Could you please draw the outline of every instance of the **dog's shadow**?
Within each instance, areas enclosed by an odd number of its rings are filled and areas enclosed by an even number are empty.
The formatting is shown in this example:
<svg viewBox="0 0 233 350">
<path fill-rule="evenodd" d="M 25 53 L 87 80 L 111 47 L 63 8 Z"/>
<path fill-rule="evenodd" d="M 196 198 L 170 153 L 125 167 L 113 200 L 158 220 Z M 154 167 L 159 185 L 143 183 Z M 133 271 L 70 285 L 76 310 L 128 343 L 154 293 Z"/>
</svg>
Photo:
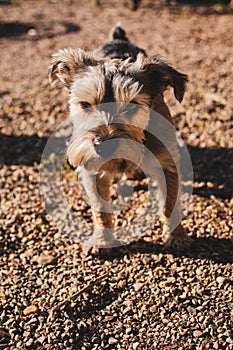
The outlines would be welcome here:
<svg viewBox="0 0 233 350">
<path fill-rule="evenodd" d="M 189 251 L 182 254 L 178 254 L 172 253 L 172 255 L 176 258 L 182 257 L 191 259 L 192 260 L 205 260 L 223 264 L 225 265 L 233 263 L 233 241 L 229 239 L 224 239 L 209 237 L 205 238 L 193 238 L 193 244 Z M 103 310 L 110 304 L 115 303 L 121 293 L 124 291 L 127 284 L 127 277 L 121 277 L 121 280 L 125 280 L 123 284 L 119 284 L 117 280 L 113 281 L 113 285 L 110 289 L 108 282 L 98 287 L 98 293 L 91 291 L 89 293 L 89 298 L 90 302 L 86 305 L 78 306 L 72 309 L 67 310 L 70 318 L 74 321 L 81 317 L 90 317 L 97 310 Z M 164 249 L 163 245 L 158 243 L 148 243 L 142 239 L 127 246 L 120 247 L 115 249 L 115 253 L 110 257 L 106 257 L 98 258 L 102 261 L 106 259 L 109 261 L 122 258 L 126 255 L 130 256 L 138 253 L 151 255 L 152 253 L 158 256 L 161 252 L 164 255 L 158 261 L 159 264 L 166 265 L 166 254 L 171 253 L 168 250 Z M 96 329 L 91 329 L 83 328 L 83 333 L 87 332 L 96 333 Z"/>
<path fill-rule="evenodd" d="M 200 187 L 196 186 L 193 190 L 193 194 L 196 194 L 202 197 L 209 198 L 213 196 L 223 199 L 231 199 L 233 196 L 233 180 L 232 175 L 233 153 L 233 148 L 208 147 L 204 148 L 188 146 L 188 150 L 191 158 L 193 168 L 194 178 L 194 182 L 201 185 Z"/>
<path fill-rule="evenodd" d="M 122 258 L 125 254 L 132 255 L 137 253 L 146 254 L 171 254 L 175 257 L 184 257 L 194 259 L 202 259 L 214 261 L 214 262 L 224 264 L 233 263 L 233 240 L 225 238 L 218 238 L 210 237 L 202 238 L 192 237 L 193 241 L 190 249 L 186 251 L 181 253 L 177 253 L 173 251 L 167 249 L 161 244 L 157 242 L 147 242 L 143 240 L 143 238 L 136 242 L 114 249 L 112 257 L 109 259 Z"/>
</svg>

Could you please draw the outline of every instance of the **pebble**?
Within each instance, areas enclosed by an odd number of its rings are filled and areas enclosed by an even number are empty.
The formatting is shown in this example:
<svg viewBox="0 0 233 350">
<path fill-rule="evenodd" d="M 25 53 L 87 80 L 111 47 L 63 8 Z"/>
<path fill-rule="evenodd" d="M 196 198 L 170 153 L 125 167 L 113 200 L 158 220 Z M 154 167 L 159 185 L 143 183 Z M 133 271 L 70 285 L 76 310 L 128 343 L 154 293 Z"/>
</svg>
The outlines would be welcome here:
<svg viewBox="0 0 233 350">
<path fill-rule="evenodd" d="M 34 342 L 33 338 L 31 338 L 26 342 L 26 346 L 31 347 Z"/>
<path fill-rule="evenodd" d="M 149 310 L 152 314 L 153 313 L 156 312 L 157 308 L 157 306 L 156 305 L 152 305 Z"/>
<path fill-rule="evenodd" d="M 144 283 L 135 283 L 133 286 L 136 292 L 138 291 L 143 287 Z"/>
<path fill-rule="evenodd" d="M 112 337 L 110 337 L 108 341 L 109 344 L 112 345 L 119 343 L 118 342 L 118 340 Z"/>
<path fill-rule="evenodd" d="M 226 278 L 222 276 L 218 276 L 216 279 L 217 283 L 221 285 L 225 283 L 226 279 Z"/>
<path fill-rule="evenodd" d="M 23 310 L 24 315 L 28 315 L 32 313 L 36 313 L 38 310 L 37 306 L 35 305 L 31 305 L 27 307 Z"/>
<path fill-rule="evenodd" d="M 125 332 L 126 334 L 130 334 L 132 332 L 132 328 L 131 327 L 127 327 L 129 328 L 126 328 Z"/>
<path fill-rule="evenodd" d="M 56 264 L 57 260 L 57 258 L 51 255 L 42 255 L 44 254 L 40 255 L 37 259 L 38 264 L 42 266 L 52 265 Z"/>
<path fill-rule="evenodd" d="M 32 28 L 28 30 L 28 35 L 31 36 L 36 36 L 37 34 L 37 33 L 36 29 Z"/>
<path fill-rule="evenodd" d="M 192 306 L 188 306 L 187 309 L 187 310 L 190 314 L 195 315 L 197 314 L 197 310 L 193 307 Z"/>
<path fill-rule="evenodd" d="M 197 338 L 201 337 L 202 336 L 202 332 L 198 330 L 195 330 L 193 333 L 194 337 Z"/>
</svg>

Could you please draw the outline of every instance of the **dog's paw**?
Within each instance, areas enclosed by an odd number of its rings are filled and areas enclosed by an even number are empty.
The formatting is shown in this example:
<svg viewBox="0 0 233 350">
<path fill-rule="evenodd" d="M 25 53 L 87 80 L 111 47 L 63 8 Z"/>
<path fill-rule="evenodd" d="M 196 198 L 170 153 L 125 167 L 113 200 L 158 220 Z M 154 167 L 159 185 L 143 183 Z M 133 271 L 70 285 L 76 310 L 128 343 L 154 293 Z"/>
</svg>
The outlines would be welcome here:
<svg viewBox="0 0 233 350">
<path fill-rule="evenodd" d="M 113 253 L 113 248 L 105 248 L 98 246 L 88 246 L 86 245 L 81 248 L 86 256 L 89 255 L 96 256 L 107 257 L 111 257 Z"/>
<path fill-rule="evenodd" d="M 94 235 L 91 238 L 83 244 L 82 249 L 85 255 L 104 256 L 110 256 L 112 255 L 115 250 L 116 252 L 117 247 L 122 246 L 122 242 L 118 240 L 113 237 L 112 238 L 107 240 L 102 237 L 98 237 Z"/>
<path fill-rule="evenodd" d="M 165 242 L 164 246 L 166 250 L 167 249 L 180 253 L 185 252 L 189 250 L 193 242 L 192 238 L 188 236 L 182 227 L 179 227 L 179 228 L 170 233 L 167 233 Z"/>
</svg>

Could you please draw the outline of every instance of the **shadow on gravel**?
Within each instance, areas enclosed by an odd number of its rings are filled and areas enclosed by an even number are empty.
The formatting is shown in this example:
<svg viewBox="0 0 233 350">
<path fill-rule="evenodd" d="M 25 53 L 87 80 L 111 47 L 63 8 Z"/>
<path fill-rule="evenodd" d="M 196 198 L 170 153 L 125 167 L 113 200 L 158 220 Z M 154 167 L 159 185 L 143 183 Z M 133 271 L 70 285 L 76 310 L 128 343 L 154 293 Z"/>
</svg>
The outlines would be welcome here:
<svg viewBox="0 0 233 350">
<path fill-rule="evenodd" d="M 47 141 L 46 137 L 41 138 L 36 135 L 29 136 L 23 135 L 20 136 L 0 134 L 0 164 L 11 165 L 27 165 L 29 166 L 34 164 L 34 162 L 39 163 L 41 159 L 42 154 Z"/>
<path fill-rule="evenodd" d="M 211 198 L 209 197 L 213 196 L 224 199 L 231 199 L 233 195 L 233 181 L 232 177 L 233 169 L 233 149 L 229 148 L 216 148 L 218 147 L 208 148 L 192 147 L 188 146 L 188 150 L 190 154 L 192 162 L 194 175 L 194 181 L 199 183 L 201 187 L 197 188 L 197 187 L 193 189 L 193 194 L 196 194 L 202 197 Z M 208 182 L 210 184 L 208 187 Z"/>
<path fill-rule="evenodd" d="M 202 16 L 215 15 L 222 15 L 232 13 L 233 8 L 230 2 L 232 0 L 221 0 L 223 1 L 217 0 L 179 0 L 151 1 L 146 4 L 142 1 L 138 0 L 133 0 L 131 5 L 131 9 L 135 11 L 141 8 L 146 8 L 151 10 L 155 10 L 158 12 L 165 8 L 169 9 L 171 13 L 174 13 L 179 15 L 183 15 L 187 10 L 193 13 L 197 13 L 197 14 Z"/>
<path fill-rule="evenodd" d="M 12 0 L 0 0 L 0 5 L 6 6 L 6 5 L 10 6 L 14 4 Z"/>
<path fill-rule="evenodd" d="M 223 1 L 215 0 L 176 0 L 175 2 L 170 0 L 166 0 L 166 3 L 168 7 L 176 12 L 180 10 L 182 14 L 183 5 L 187 7 L 191 10 L 190 11 L 198 13 L 200 15 L 206 16 L 211 15 L 222 15 L 230 13 L 232 13 L 232 7 L 230 4 L 230 0 L 221 0 Z"/>
<path fill-rule="evenodd" d="M 193 193 L 202 197 L 209 198 L 213 196 L 224 199 L 231 199 L 233 195 L 233 182 L 232 178 L 233 168 L 233 149 L 223 148 L 210 148 L 190 147 L 189 145 L 188 150 L 190 154 L 193 166 L 194 176 L 194 181 L 201 186 L 193 188 Z M 20 136 L 0 134 L 0 163 L 8 165 L 32 165 L 36 162 L 40 162 L 44 148 L 48 139 L 45 136 L 41 138 L 36 135 L 29 136 L 23 135 Z M 207 185 L 211 182 L 211 186 Z"/>
<path fill-rule="evenodd" d="M 176 3 L 180 4 L 193 6 L 195 7 L 204 6 L 209 7 L 215 4 L 217 5 L 221 4 L 221 7 L 223 7 L 229 4 L 230 0 L 196 0 L 176 0 Z M 168 4 L 170 1 L 171 0 L 167 0 Z"/>
<path fill-rule="evenodd" d="M 8 23 L 0 23 L 0 38 L 3 37 L 9 37 L 18 36 L 27 33 L 31 28 L 32 30 L 33 26 L 28 24 L 15 22 L 12 22 Z"/>
<path fill-rule="evenodd" d="M 219 238 L 209 237 L 205 237 L 207 238 L 194 238 L 194 240 L 190 254 L 186 256 L 196 259 L 203 259 L 212 260 L 218 263 L 233 263 L 233 242 L 231 239 Z"/>
<path fill-rule="evenodd" d="M 233 241 L 230 239 L 225 239 L 210 237 L 205 238 L 193 238 L 193 242 L 192 246 L 189 251 L 181 254 L 177 254 L 166 249 L 165 250 L 162 244 L 150 242 L 146 242 L 142 239 L 139 241 L 131 244 L 127 246 L 121 247 L 118 252 L 116 251 L 114 258 L 123 256 L 128 253 L 130 255 L 138 253 L 151 254 L 157 254 L 161 253 L 163 254 L 172 253 L 176 257 L 185 257 L 193 259 L 200 259 L 211 260 L 221 264 L 233 263 Z"/>
<path fill-rule="evenodd" d="M 31 23 L 15 22 L 7 22 L 3 23 L 0 23 L 0 38 L 15 38 L 19 37 L 21 39 L 30 39 L 37 40 L 45 38 L 51 38 L 67 34 L 72 32 L 76 32 L 80 30 L 80 26 L 69 22 L 50 22 L 49 25 L 44 23 L 39 23 L 39 22 L 35 24 Z"/>
</svg>

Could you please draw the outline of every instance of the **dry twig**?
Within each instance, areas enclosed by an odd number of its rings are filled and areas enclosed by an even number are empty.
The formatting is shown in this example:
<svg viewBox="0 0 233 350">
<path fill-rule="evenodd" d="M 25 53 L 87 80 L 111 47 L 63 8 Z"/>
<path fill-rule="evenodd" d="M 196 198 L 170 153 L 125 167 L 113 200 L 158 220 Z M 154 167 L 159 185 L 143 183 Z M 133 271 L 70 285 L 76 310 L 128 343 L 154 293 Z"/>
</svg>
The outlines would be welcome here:
<svg viewBox="0 0 233 350">
<path fill-rule="evenodd" d="M 73 302 L 83 293 L 93 288 L 93 286 L 107 278 L 108 274 L 109 273 L 106 273 L 101 276 L 89 282 L 87 286 L 83 287 L 83 288 L 72 295 L 72 300 Z M 68 304 L 70 302 L 66 299 L 59 303 L 54 306 L 51 310 L 48 317 L 47 322 L 50 322 L 53 316 L 54 312 L 62 308 L 63 306 Z"/>
</svg>

